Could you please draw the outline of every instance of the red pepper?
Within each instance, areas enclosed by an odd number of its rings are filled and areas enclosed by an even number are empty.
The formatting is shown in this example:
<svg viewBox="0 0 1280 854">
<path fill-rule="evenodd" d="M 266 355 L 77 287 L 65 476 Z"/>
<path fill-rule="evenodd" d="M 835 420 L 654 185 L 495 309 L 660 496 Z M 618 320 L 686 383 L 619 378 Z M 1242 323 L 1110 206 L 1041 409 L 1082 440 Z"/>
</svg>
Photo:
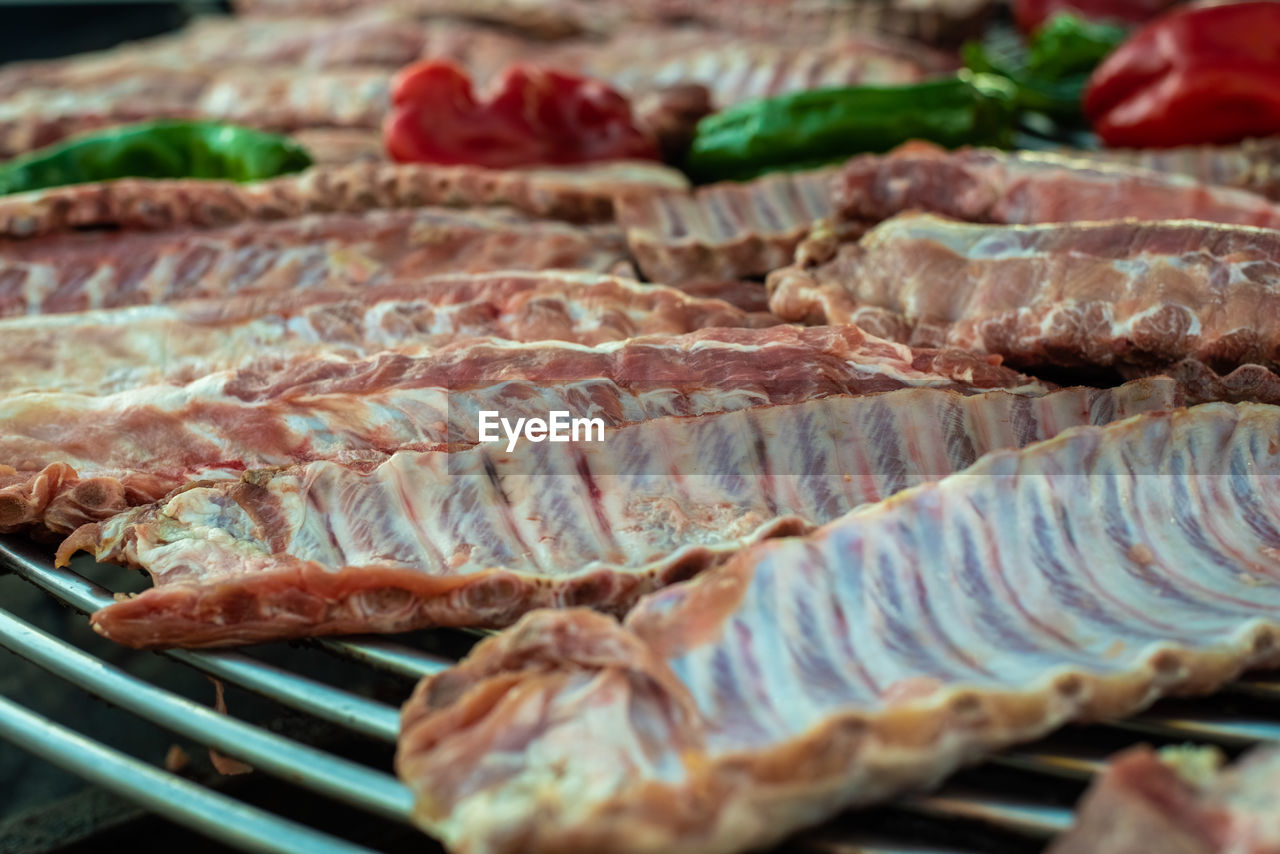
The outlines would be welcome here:
<svg viewBox="0 0 1280 854">
<path fill-rule="evenodd" d="M 568 164 L 611 159 L 658 159 L 657 143 L 636 126 L 628 99 L 598 81 L 559 71 L 519 65 L 508 68 L 485 97 L 477 99 L 467 74 L 450 61 L 428 60 L 403 68 L 392 81 L 392 111 L 384 123 L 384 141 L 389 154 L 394 161 L 476 165 L 494 168 L 552 164 Z"/>
<path fill-rule="evenodd" d="M 1234 142 L 1250 137 L 1280 134 L 1280 3 L 1259 1 L 1187 8 L 1171 12 L 1139 30 L 1096 69 L 1086 89 L 1082 107 L 1100 138 L 1108 145 L 1126 147 L 1163 147 Z"/>
<path fill-rule="evenodd" d="M 1018 26 L 1025 33 L 1032 32 L 1058 13 L 1070 13 L 1089 20 L 1108 21 L 1124 24 L 1133 24 L 1147 21 L 1179 0 L 1015 0 L 1014 11 Z"/>
</svg>

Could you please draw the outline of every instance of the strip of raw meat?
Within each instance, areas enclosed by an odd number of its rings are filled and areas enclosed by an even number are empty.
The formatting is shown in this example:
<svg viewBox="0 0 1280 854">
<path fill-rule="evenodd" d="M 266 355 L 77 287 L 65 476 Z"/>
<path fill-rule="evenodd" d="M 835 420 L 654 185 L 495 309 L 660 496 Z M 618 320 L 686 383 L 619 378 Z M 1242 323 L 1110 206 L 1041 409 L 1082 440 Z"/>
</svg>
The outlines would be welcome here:
<svg viewBox="0 0 1280 854">
<path fill-rule="evenodd" d="M 413 22 L 386 14 L 338 21 L 324 18 L 299 18 L 251 21 L 212 17 L 199 18 L 179 32 L 130 43 L 107 50 L 62 58 L 9 64 L 0 69 L 0 98 L 8 98 L 34 88 L 87 92 L 127 77 L 156 76 L 173 69 L 202 70 L 211 73 L 228 66 L 249 65 L 259 67 L 282 66 L 298 69 L 401 67 L 426 54 L 455 57 L 465 35 L 478 34 L 488 31 L 454 21 Z"/>
<path fill-rule="evenodd" d="M 681 287 L 698 281 L 760 276 L 791 263 L 796 248 L 813 228 L 816 221 L 832 219 L 831 186 L 836 169 L 774 174 L 743 183 L 721 183 L 691 191 L 675 191 L 637 195 L 619 201 L 616 209 L 617 221 L 626 231 L 627 243 L 641 271 L 650 280 Z"/>
<path fill-rule="evenodd" d="M 234 0 L 233 7 L 238 16 L 336 16 L 388 7 L 398 14 L 428 19 L 436 17 L 453 17 L 500 25 L 542 38 L 552 39 L 598 30 L 600 18 L 610 19 L 611 5 L 576 0 L 454 0 Z"/>
<path fill-rule="evenodd" d="M 960 223 L 926 214 L 905 214 L 878 225 L 856 244 L 841 245 L 834 259 L 811 269 L 802 264 L 770 275 L 771 310 L 783 319 L 858 324 L 877 335 L 922 346 L 952 346 L 1000 355 L 1019 366 L 1132 364 L 1162 367 L 1192 357 L 1219 371 L 1254 362 L 1271 368 L 1280 361 L 1280 231 L 1193 221 L 1153 222 L 1121 221 L 1013 226 Z"/>
<path fill-rule="evenodd" d="M 926 210 L 962 220 L 1016 224 L 1126 218 L 1153 220 L 1193 218 L 1215 222 L 1280 228 L 1280 209 L 1263 197 L 1240 190 L 1205 185 L 1185 176 L 1150 172 L 1119 165 L 1082 161 L 1043 152 L 1004 152 L 986 149 L 967 149 L 949 153 L 928 143 L 910 143 L 887 155 L 864 155 L 850 160 L 834 184 L 836 215 L 857 221 L 877 222 L 906 210 Z"/>
<path fill-rule="evenodd" d="M 286 133 L 313 127 L 377 128 L 388 106 L 390 71 L 383 69 L 333 69 L 320 71 L 234 66 L 222 69 L 144 69 L 140 76 L 129 72 L 118 84 L 77 91 L 32 87 L 0 103 L 0 155 L 10 157 L 78 133 L 115 124 L 161 118 L 197 118 L 216 119 Z"/>
<path fill-rule="evenodd" d="M 520 341 L 559 340 L 590 344 L 656 334 L 683 334 L 710 327 L 766 327 L 780 322 L 770 314 L 744 312 L 718 299 L 697 299 L 670 288 L 596 274 L 568 273 L 508 273 L 441 276 L 350 291 L 286 291 L 253 296 L 0 320 L 0 395 L 28 392 L 59 392 L 90 395 L 111 393 L 158 382 L 187 383 L 212 372 L 257 364 L 268 365 L 315 352 L 356 359 L 396 348 L 424 349 L 467 337 L 494 337 Z M 764 293 L 757 283 L 740 285 Z"/>
<path fill-rule="evenodd" d="M 1143 745 L 1118 754 L 1094 783 L 1082 801 L 1075 825 L 1049 848 L 1050 854 L 1280 854 L 1280 750 L 1272 746 L 1257 748 L 1225 770 L 1217 770 L 1224 757 L 1214 749 L 1176 748 L 1156 752 Z"/>
<path fill-rule="evenodd" d="M 1162 368 L 1159 373 L 1175 380 L 1184 391 L 1188 399 L 1198 402 L 1253 402 L 1280 405 L 1280 376 L 1262 365 L 1243 365 L 1222 376 L 1198 360 L 1188 359 L 1173 365 Z M 1121 374 L 1131 379 L 1149 375 L 1150 371 L 1143 371 L 1122 369 Z"/>
<path fill-rule="evenodd" d="M 419 824 L 457 851 L 733 852 L 757 849 L 840 810 L 936 783 L 967 761 L 1074 721 L 1128 716 L 1164 694 L 1210 692 L 1246 668 L 1280 665 L 1280 409 L 1258 405 L 1210 405 L 1073 430 L 1020 451 L 997 451 L 961 473 L 848 514 L 812 535 L 763 543 L 697 578 L 647 597 L 621 624 L 590 611 L 540 612 L 477 647 L 461 665 L 423 682 L 405 707 L 397 763 L 399 775 L 416 791 Z"/>
<path fill-rule="evenodd" d="M 578 227 L 550 221 L 539 221 L 498 209 L 471 212 L 424 208 L 349 214 L 314 215 L 269 224 L 246 223 L 215 230 L 118 233 L 105 231 L 55 235 L 0 244 L 0 316 L 75 311 L 270 291 L 349 288 L 450 272 L 571 269 L 630 272 L 620 230 L 610 226 Z"/>
<path fill-rule="evenodd" d="M 466 166 L 446 167 L 415 164 L 358 164 L 313 168 L 303 173 L 250 184 L 216 181 L 127 179 L 102 183 L 69 186 L 0 198 L 0 236 L 25 238 L 65 230 L 104 227 L 160 229 L 184 226 L 211 227 L 246 221 L 266 221 L 318 213 L 358 213 L 370 210 L 432 206 L 509 206 L 534 216 L 584 223 L 607 222 L 613 218 L 615 196 L 688 188 L 688 182 L 681 173 L 656 163 L 620 162 L 561 169 L 493 170 Z"/>
<path fill-rule="evenodd" d="M 994 10 L 994 4 L 988 0 L 947 0 L 943 2 L 919 2 L 915 0 L 822 0 L 818 2 L 718 2 L 714 0 L 652 0 L 626 4 L 628 13 L 635 18 L 678 21 L 696 21 L 715 28 L 758 38 L 783 38 L 787 40 L 824 39 L 835 33 L 881 34 L 952 47 L 982 34 L 983 26 Z"/>
<path fill-rule="evenodd" d="M 681 83 L 695 83 L 707 87 L 717 108 L 723 108 L 745 100 L 828 86 L 911 83 L 943 72 L 929 50 L 918 47 L 913 51 L 866 36 L 839 36 L 788 43 L 769 38 L 749 39 L 730 33 L 717 33 L 694 27 L 645 29 L 632 26 L 605 44 L 588 43 L 558 47 L 548 54 L 547 62 L 573 68 L 607 81 L 626 92 L 641 92 Z"/>
<path fill-rule="evenodd" d="M 1250 139 L 1231 146 L 1186 146 L 1167 149 L 1105 149 L 1094 151 L 1064 152 L 1063 155 L 1126 165 L 1158 172 L 1184 175 L 1206 184 L 1231 187 L 1259 194 L 1275 201 L 1280 199 L 1280 138 Z"/>
<path fill-rule="evenodd" d="M 963 468 L 989 449 L 1019 446 L 1072 426 L 1171 405 L 1177 394 L 1167 380 L 1112 390 L 1070 389 L 1035 398 L 1002 391 L 973 396 L 932 389 L 909 389 L 868 396 L 843 396 L 684 418 L 662 418 L 606 432 L 601 441 L 558 444 L 481 445 L 453 453 L 400 453 L 367 472 L 326 462 L 246 475 L 241 482 L 192 487 L 161 502 L 79 530 L 60 550 L 61 559 L 78 549 L 145 567 L 157 584 L 151 591 L 94 616 L 97 629 L 130 645 L 207 645 L 346 631 L 396 631 L 431 625 L 506 625 L 534 607 L 586 605 L 620 614 L 646 592 L 700 572 L 751 541 L 797 533 L 906 486 Z"/>
<path fill-rule="evenodd" d="M 388 163 L 381 133 L 375 130 L 344 128 L 316 128 L 297 131 L 290 136 L 307 150 L 316 166 L 323 167 L 338 167 L 361 163 Z"/>
<path fill-rule="evenodd" d="M 160 496 L 191 479 L 238 476 L 243 470 L 320 459 L 375 462 L 400 449 L 474 444 L 478 410 L 501 411 L 505 417 L 541 417 L 560 409 L 615 425 L 667 414 L 690 415 L 839 394 L 867 394 L 911 385 L 959 389 L 1006 387 L 1039 394 L 1044 385 L 960 351 L 916 351 L 866 336 L 854 327 L 815 329 L 776 327 L 769 329 L 706 329 L 689 335 L 634 338 L 589 348 L 564 342 L 519 343 L 476 338 L 427 352 L 381 353 L 356 361 L 325 353 L 206 376 L 185 385 L 145 386 L 110 395 L 19 394 L 0 401 L 0 468 L 0 527 L 3 531 L 40 525 L 62 531 Z"/>
</svg>

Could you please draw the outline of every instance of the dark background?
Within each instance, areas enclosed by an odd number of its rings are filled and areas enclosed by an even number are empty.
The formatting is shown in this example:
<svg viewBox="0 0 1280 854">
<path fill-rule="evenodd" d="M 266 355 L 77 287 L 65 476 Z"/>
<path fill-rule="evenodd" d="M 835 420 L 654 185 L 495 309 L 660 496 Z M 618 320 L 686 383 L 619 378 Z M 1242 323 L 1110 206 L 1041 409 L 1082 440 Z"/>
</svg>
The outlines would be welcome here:
<svg viewBox="0 0 1280 854">
<path fill-rule="evenodd" d="M 225 12 L 229 9 L 227 0 L 189 0 L 185 2 L 140 2 L 126 3 L 104 2 L 62 2 L 58 0 L 35 0 L 31 2 L 13 2 L 0 0 L 0 63 L 19 60 L 45 58 L 108 48 L 123 42 L 163 33 L 180 27 L 194 15 Z"/>
</svg>

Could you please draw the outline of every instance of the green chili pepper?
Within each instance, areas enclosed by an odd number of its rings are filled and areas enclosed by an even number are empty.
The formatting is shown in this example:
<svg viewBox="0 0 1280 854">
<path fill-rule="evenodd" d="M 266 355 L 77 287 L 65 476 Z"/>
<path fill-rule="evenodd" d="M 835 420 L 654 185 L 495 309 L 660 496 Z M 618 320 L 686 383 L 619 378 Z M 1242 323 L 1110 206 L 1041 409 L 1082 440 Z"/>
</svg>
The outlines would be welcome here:
<svg viewBox="0 0 1280 854">
<path fill-rule="evenodd" d="M 868 86 L 820 89 L 745 102 L 701 120 L 686 160 L 686 170 L 695 181 L 742 180 L 799 163 L 821 163 L 843 159 L 861 152 L 883 152 L 911 139 L 928 140 L 949 147 L 971 144 L 1009 146 L 1013 122 L 1014 89 L 1004 79 L 962 72 L 957 76 L 903 86 Z"/>
<path fill-rule="evenodd" d="M 971 42 L 963 46 L 962 55 L 966 67 L 975 72 L 999 75 L 1011 81 L 1017 89 L 1020 109 L 1043 113 L 1059 120 L 1082 122 L 1081 101 L 1084 88 L 1093 69 L 1126 39 L 1128 32 L 1121 26 L 1089 21 L 1069 14 L 1058 14 L 1034 33 L 1026 45 Z"/>
<path fill-rule="evenodd" d="M 308 168 L 312 161 L 306 150 L 289 138 L 244 127 L 201 121 L 158 121 L 110 128 L 76 137 L 0 164 L 0 195 L 72 184 L 102 181 L 128 177 L 220 179 L 238 181 L 259 180 Z"/>
</svg>

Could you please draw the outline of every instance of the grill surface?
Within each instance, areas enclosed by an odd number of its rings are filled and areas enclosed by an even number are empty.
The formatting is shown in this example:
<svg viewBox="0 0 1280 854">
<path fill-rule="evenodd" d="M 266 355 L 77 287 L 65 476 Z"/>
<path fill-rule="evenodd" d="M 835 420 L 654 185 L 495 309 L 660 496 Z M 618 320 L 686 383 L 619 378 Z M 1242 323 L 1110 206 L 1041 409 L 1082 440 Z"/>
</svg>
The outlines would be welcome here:
<svg viewBox="0 0 1280 854">
<path fill-rule="evenodd" d="M 1071 806 L 1107 754 L 1137 741 L 1215 743 L 1232 753 L 1262 741 L 1280 741 L 1280 676 L 1250 678 L 1209 699 L 1163 702 L 1143 716 L 1110 725 L 1072 728 L 1038 744 L 1006 754 L 957 776 L 936 794 L 906 798 L 876 810 L 852 811 L 794 838 L 777 850 L 834 854 L 1000 854 L 1038 851 L 1071 821 Z M 381 837 L 370 830 L 380 825 L 403 829 L 410 822 L 411 797 L 384 760 L 367 765 L 214 710 L 137 677 L 0 609 L 0 645 L 62 680 L 190 740 L 247 763 L 282 788 L 296 787 L 359 811 L 363 818 L 348 836 L 363 840 Z M 315 851 L 348 854 L 378 850 L 305 826 L 130 756 L 0 696 L 0 737 L 177 823 L 241 850 L 267 852 Z M 264 660 L 256 653 L 165 651 L 169 667 L 191 668 L 272 701 L 384 749 L 367 751 L 385 758 L 398 733 L 398 713 L 394 705 Z M 406 698 L 414 680 L 447 667 L 475 638 L 458 632 L 425 632 L 398 639 L 318 640 L 308 645 L 343 662 L 399 681 Z M 94 564 L 85 560 L 70 570 L 53 568 L 49 548 L 12 539 L 0 541 L 0 571 L 9 570 L 79 612 L 90 612 L 112 601 L 112 593 L 80 573 L 94 574 Z M 423 836 L 418 850 L 439 850 Z"/>
</svg>

